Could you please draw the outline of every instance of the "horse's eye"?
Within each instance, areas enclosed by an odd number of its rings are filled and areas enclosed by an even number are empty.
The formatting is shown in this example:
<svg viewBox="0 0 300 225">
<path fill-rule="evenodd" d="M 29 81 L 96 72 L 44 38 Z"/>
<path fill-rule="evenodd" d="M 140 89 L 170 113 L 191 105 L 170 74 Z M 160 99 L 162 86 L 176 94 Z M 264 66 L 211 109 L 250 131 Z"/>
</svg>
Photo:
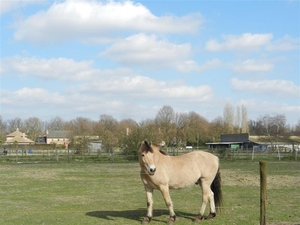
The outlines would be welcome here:
<svg viewBox="0 0 300 225">
<path fill-rule="evenodd" d="M 146 156 L 144 155 L 146 154 L 142 154 L 142 157 Z"/>
</svg>

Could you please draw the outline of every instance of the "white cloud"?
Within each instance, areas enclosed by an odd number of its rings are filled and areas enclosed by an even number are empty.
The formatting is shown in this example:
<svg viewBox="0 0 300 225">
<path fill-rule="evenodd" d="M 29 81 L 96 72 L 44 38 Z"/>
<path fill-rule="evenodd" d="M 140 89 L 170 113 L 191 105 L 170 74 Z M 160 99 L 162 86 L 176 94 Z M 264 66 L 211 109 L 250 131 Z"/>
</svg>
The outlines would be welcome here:
<svg viewBox="0 0 300 225">
<path fill-rule="evenodd" d="M 178 63 L 176 66 L 177 69 L 182 72 L 188 72 L 192 71 L 201 72 L 208 70 L 215 69 L 223 65 L 223 63 L 218 59 L 211 59 L 213 60 L 206 61 L 203 65 L 199 65 L 198 63 L 193 60 L 188 60 L 181 63 Z"/>
<path fill-rule="evenodd" d="M 78 115 L 83 116 L 87 116 L 92 119 L 102 114 L 109 114 L 119 118 L 132 118 L 136 120 L 144 118 L 145 119 L 152 118 L 156 112 L 155 107 L 159 108 L 167 102 L 174 107 L 185 105 L 185 110 L 189 104 L 196 105 L 211 101 L 213 94 L 212 88 L 208 86 L 202 85 L 195 87 L 176 83 L 178 82 L 167 83 L 140 76 L 128 76 L 124 77 L 115 75 L 108 79 L 108 77 L 90 82 L 79 83 L 58 92 L 51 92 L 41 88 L 24 88 L 14 91 L 0 90 L 1 98 L 1 104 L 4 117 L 28 117 L 39 114 L 39 116 L 46 114 L 48 120 L 51 115 L 57 115 L 72 119 Z M 34 114 L 31 113 L 34 109 Z"/>
<path fill-rule="evenodd" d="M 167 82 L 150 78 L 145 76 L 136 75 L 131 69 L 123 69 L 107 70 L 103 71 L 93 68 L 92 62 L 88 61 L 83 61 L 77 62 L 73 60 L 64 58 L 53 58 L 51 59 L 28 57 L 15 56 L 10 58 L 4 58 L 2 62 L 3 70 L 2 76 L 7 76 L 7 79 L 14 79 L 19 74 L 26 77 L 34 76 L 37 79 L 35 84 L 30 84 L 31 87 L 26 87 L 15 90 L 1 90 L 1 104 L 4 108 L 8 108 L 5 111 L 21 106 L 25 106 L 23 112 L 32 108 L 40 109 L 45 108 L 49 109 L 57 108 L 61 112 L 67 111 L 71 108 L 78 112 L 84 112 L 95 113 L 95 110 L 106 112 L 109 110 L 115 110 L 114 115 L 117 111 L 117 107 L 126 108 L 126 114 L 130 115 L 130 111 L 134 107 L 145 106 L 144 102 L 152 102 L 158 105 L 163 105 L 167 102 L 172 102 L 174 106 L 177 104 L 209 102 L 212 98 L 214 93 L 211 87 L 206 85 L 190 86 L 176 80 Z M 34 89 L 33 85 L 37 85 L 44 82 L 44 80 L 59 81 L 64 81 L 64 85 L 60 85 L 55 88 L 55 92 L 38 87 Z M 31 114 L 27 111 L 26 115 Z M 110 109 L 104 107 L 113 107 Z"/>
<path fill-rule="evenodd" d="M 80 95 L 92 92 L 96 96 L 103 96 L 107 95 L 108 98 L 115 99 L 125 98 L 130 99 L 135 99 L 135 101 L 143 101 L 144 99 L 156 101 L 177 101 L 200 102 L 205 102 L 210 100 L 213 96 L 213 91 L 211 87 L 206 85 L 194 86 L 188 86 L 176 81 L 172 82 L 165 82 L 149 78 L 149 77 L 133 75 L 129 76 L 119 75 L 115 75 L 102 79 L 96 80 L 92 82 L 87 82 L 70 89 L 71 93 L 79 93 Z"/>
<path fill-rule="evenodd" d="M 273 68 L 273 64 L 267 61 L 250 59 L 242 62 L 234 63 L 233 67 L 234 72 L 240 73 L 251 72 L 268 72 L 272 70 Z"/>
<path fill-rule="evenodd" d="M 1 0 L 0 7 L 0 15 L 2 15 L 11 11 L 25 6 L 31 4 L 40 4 L 46 1 L 42 0 L 38 0 L 40 1 L 32 0 L 25 0 L 27 1 L 21 0 Z"/>
<path fill-rule="evenodd" d="M 135 31 L 142 32 L 175 33 L 192 33 L 197 31 L 202 22 L 201 14 L 192 14 L 180 17 L 172 16 L 164 16 L 158 17 L 151 13 L 146 7 L 139 3 L 135 3 L 131 1 L 125 1 L 117 2 L 115 1 L 101 2 L 89 0 L 79 1 L 68 0 L 64 2 L 56 2 L 46 11 L 41 11 L 29 17 L 23 21 L 20 21 L 15 24 L 16 30 L 14 36 L 15 40 L 24 40 L 43 43 L 62 41 L 74 38 L 78 38 L 84 41 L 91 40 L 95 41 L 101 39 L 107 40 L 116 35 L 119 36 L 123 33 Z"/>
<path fill-rule="evenodd" d="M 65 102 L 65 98 L 57 93 L 51 93 L 44 89 L 40 88 L 30 88 L 24 87 L 24 88 L 11 92 L 5 90 L 1 90 L 1 104 L 8 106 L 15 106 L 20 107 L 27 106 L 25 107 L 43 105 L 60 104 L 64 104 Z"/>
<path fill-rule="evenodd" d="M 257 34 L 245 33 L 241 35 L 224 35 L 223 38 L 223 42 L 221 42 L 221 43 L 214 39 L 207 42 L 205 46 L 205 49 L 209 51 L 252 51 L 259 50 L 261 47 L 266 45 L 270 43 L 271 39 L 273 38 L 272 34 Z"/>
<path fill-rule="evenodd" d="M 239 80 L 236 78 L 232 78 L 231 81 L 232 86 L 235 91 L 246 92 L 250 92 L 256 94 L 268 94 L 272 96 L 277 96 L 290 98 L 291 97 L 299 98 L 300 94 L 300 86 L 298 86 L 291 81 L 283 80 L 265 80 L 257 81 L 243 80 Z"/>
<path fill-rule="evenodd" d="M 248 119 L 256 120 L 259 116 L 261 116 L 267 114 L 269 115 L 276 114 L 280 113 L 285 115 L 288 120 L 289 118 L 289 123 L 294 124 L 300 119 L 300 105 L 290 105 L 283 102 L 269 101 L 262 100 L 256 99 L 250 99 L 246 100 L 242 100 L 238 103 L 241 105 L 247 106 L 246 107 L 248 111 L 248 115 L 250 113 L 253 117 Z"/>
<path fill-rule="evenodd" d="M 266 47 L 267 50 L 272 51 L 287 51 L 296 50 L 300 50 L 300 38 L 293 38 L 287 35 L 282 38 L 277 40 L 272 43 L 271 43 L 267 46 Z"/>
<path fill-rule="evenodd" d="M 0 15 L 1 15 L 10 11 L 19 7 L 20 7 L 21 1 L 1 1 L 0 8 Z"/>
<path fill-rule="evenodd" d="M 173 65 L 179 61 L 187 59 L 192 53 L 191 46 L 188 44 L 181 44 L 179 45 L 171 43 L 164 39 L 162 40 L 158 40 L 158 37 L 154 35 L 137 34 L 129 37 L 123 40 L 117 42 L 100 54 L 102 56 L 108 57 L 113 59 L 121 63 L 133 65 L 154 66 L 156 67 Z"/>
<path fill-rule="evenodd" d="M 63 80 L 67 81 L 74 80 L 86 80 L 95 74 L 95 70 L 91 67 L 93 63 L 92 61 L 85 61 L 77 62 L 71 59 L 63 58 L 54 58 L 48 59 L 42 58 L 28 57 L 14 56 L 1 59 L 2 63 L 1 67 L 2 75 L 17 74 L 24 76 L 30 76 L 32 75 L 37 77 L 55 80 Z"/>
<path fill-rule="evenodd" d="M 221 60 L 217 59 L 214 59 L 207 61 L 202 64 L 198 64 L 196 61 L 192 60 L 187 60 L 176 64 L 175 68 L 182 72 L 192 72 L 190 71 L 203 72 L 209 70 L 220 68 L 228 69 L 229 68 L 233 70 L 233 71 L 237 73 L 256 72 L 267 72 L 272 71 L 273 67 L 273 63 L 267 60 L 259 60 L 249 59 L 244 61 L 232 62 L 222 62 Z"/>
</svg>

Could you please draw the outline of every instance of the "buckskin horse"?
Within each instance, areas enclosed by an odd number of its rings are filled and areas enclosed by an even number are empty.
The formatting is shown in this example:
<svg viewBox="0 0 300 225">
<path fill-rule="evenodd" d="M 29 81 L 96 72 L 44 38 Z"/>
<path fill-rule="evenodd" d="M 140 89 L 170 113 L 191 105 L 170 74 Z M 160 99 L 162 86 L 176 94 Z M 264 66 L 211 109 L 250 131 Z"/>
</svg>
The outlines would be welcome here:
<svg viewBox="0 0 300 225">
<path fill-rule="evenodd" d="M 140 176 L 145 188 L 147 201 L 147 214 L 142 221 L 142 224 L 146 224 L 150 222 L 153 215 L 153 190 L 156 189 L 160 191 L 168 208 L 170 216 L 168 223 L 170 225 L 174 224 L 176 220 L 176 215 L 173 208 L 173 204 L 169 193 L 169 189 L 179 189 L 187 187 L 193 184 L 199 184 L 202 189 L 202 204 L 199 212 L 193 222 L 200 222 L 205 219 L 213 219 L 216 215 L 216 210 L 219 210 L 222 203 L 221 180 L 219 169 L 219 161 L 218 157 L 210 153 L 202 151 L 194 151 L 178 156 L 171 156 L 163 152 L 158 145 L 152 144 L 151 142 L 143 141 L 140 146 L 138 153 L 139 162 L 141 169 Z M 208 216 L 204 217 L 205 208 L 208 202 L 210 203 L 210 212 Z"/>
</svg>

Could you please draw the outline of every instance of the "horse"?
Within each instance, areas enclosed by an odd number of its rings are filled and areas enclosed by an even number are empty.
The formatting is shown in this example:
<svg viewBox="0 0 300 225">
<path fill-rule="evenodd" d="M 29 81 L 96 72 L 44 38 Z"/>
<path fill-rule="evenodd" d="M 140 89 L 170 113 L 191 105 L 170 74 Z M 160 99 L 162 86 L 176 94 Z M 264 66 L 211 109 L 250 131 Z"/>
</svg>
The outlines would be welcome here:
<svg viewBox="0 0 300 225">
<path fill-rule="evenodd" d="M 221 177 L 219 167 L 219 161 L 218 157 L 210 153 L 202 151 L 194 151 L 178 156 L 171 156 L 161 150 L 160 146 L 154 144 L 143 140 L 138 151 L 138 158 L 141 169 L 140 176 L 146 192 L 147 206 L 147 215 L 142 219 L 142 224 L 150 223 L 153 215 L 153 192 L 155 188 L 160 191 L 168 208 L 170 216 L 168 221 L 168 225 L 173 225 L 176 220 L 176 215 L 173 208 L 173 204 L 169 193 L 169 189 L 179 189 L 187 187 L 193 184 L 199 184 L 202 189 L 202 204 L 199 212 L 195 217 L 194 222 L 198 223 L 205 219 L 213 219 L 216 215 L 216 211 L 219 211 L 222 204 Z M 205 209 L 208 202 L 210 203 L 210 212 L 208 216 L 204 218 Z"/>
</svg>

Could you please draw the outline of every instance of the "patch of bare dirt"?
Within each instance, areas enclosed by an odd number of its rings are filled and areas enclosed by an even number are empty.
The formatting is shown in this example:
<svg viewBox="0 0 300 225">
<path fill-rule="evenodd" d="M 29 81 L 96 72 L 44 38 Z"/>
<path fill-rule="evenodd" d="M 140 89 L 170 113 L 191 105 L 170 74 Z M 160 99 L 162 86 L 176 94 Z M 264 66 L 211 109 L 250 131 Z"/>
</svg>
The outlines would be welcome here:
<svg viewBox="0 0 300 225">
<path fill-rule="evenodd" d="M 300 225 L 300 223 L 296 223 L 286 222 L 280 222 L 278 223 L 266 223 L 269 225 Z"/>
<path fill-rule="evenodd" d="M 224 169 L 221 173 L 222 181 L 223 185 L 234 186 L 259 186 L 260 184 L 260 176 L 258 173 L 257 175 L 253 174 L 249 174 L 239 171 L 228 170 Z M 290 187 L 292 186 L 294 187 L 299 186 L 300 182 L 300 176 L 278 175 L 268 175 L 267 178 L 267 187 L 274 188 Z"/>
</svg>

